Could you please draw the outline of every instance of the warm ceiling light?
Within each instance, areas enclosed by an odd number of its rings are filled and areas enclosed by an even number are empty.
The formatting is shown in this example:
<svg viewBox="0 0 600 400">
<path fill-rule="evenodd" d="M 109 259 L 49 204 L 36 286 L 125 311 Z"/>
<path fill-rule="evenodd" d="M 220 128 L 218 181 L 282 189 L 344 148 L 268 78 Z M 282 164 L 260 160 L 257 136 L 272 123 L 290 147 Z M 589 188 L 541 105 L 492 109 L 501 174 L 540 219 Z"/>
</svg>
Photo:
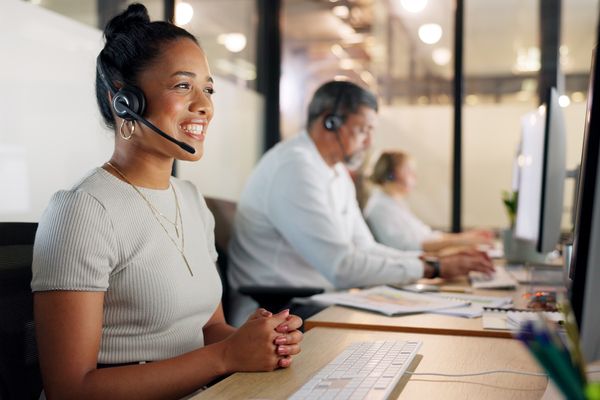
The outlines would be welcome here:
<svg viewBox="0 0 600 400">
<path fill-rule="evenodd" d="M 374 78 L 373 74 L 366 70 L 363 70 L 359 75 L 362 80 L 369 85 L 375 85 L 376 81 L 375 76 Z"/>
<path fill-rule="evenodd" d="M 427 44 L 434 44 L 438 42 L 441 38 L 443 32 L 441 26 L 437 24 L 425 24 L 420 26 L 418 30 L 418 35 L 421 40 Z"/>
<path fill-rule="evenodd" d="M 237 53 L 241 51 L 246 47 L 247 41 L 246 36 L 241 33 L 228 33 L 226 34 L 222 34 L 218 36 L 217 41 L 226 47 L 226 49 L 233 53 Z"/>
<path fill-rule="evenodd" d="M 347 70 L 351 70 L 354 69 L 355 64 L 353 60 L 348 58 L 347 58 L 340 60 L 339 64 L 341 69 Z"/>
<path fill-rule="evenodd" d="M 175 24 L 181 26 L 188 24 L 191 20 L 193 16 L 194 11 L 192 6 L 188 3 L 184 2 L 179 2 L 176 4 L 175 15 Z"/>
<path fill-rule="evenodd" d="M 339 5 L 341 6 L 336 6 L 332 8 L 332 11 L 334 15 L 340 18 L 345 19 L 349 17 L 350 11 L 348 7 L 344 5 Z"/>
<path fill-rule="evenodd" d="M 582 102 L 585 100 L 585 96 L 583 92 L 577 91 L 575 92 L 573 92 L 571 96 L 571 100 L 574 102 Z"/>
<path fill-rule="evenodd" d="M 438 65 L 442 66 L 446 65 L 450 62 L 452 55 L 451 51 L 448 48 L 442 47 L 441 48 L 437 48 L 433 50 L 432 54 L 432 58 L 434 62 Z"/>
<path fill-rule="evenodd" d="M 341 59 L 344 58 L 348 57 L 348 53 L 345 51 L 341 45 L 336 43 L 337 44 L 332 45 L 331 48 L 331 52 L 337 57 Z"/>
<path fill-rule="evenodd" d="M 401 0 L 400 2 L 403 8 L 408 11 L 412 13 L 417 13 L 422 11 L 426 6 L 428 1 L 426 0 Z"/>
</svg>

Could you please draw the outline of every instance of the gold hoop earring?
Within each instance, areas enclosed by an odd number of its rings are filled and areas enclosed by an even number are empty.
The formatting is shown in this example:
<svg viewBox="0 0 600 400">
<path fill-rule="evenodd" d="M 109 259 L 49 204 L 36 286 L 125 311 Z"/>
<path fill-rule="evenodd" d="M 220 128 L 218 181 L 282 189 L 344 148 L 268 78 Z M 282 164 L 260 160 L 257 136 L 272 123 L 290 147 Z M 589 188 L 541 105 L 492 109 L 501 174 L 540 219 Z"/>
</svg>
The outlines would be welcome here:
<svg viewBox="0 0 600 400">
<path fill-rule="evenodd" d="M 123 120 L 120 126 L 119 132 L 121 137 L 125 140 L 130 140 L 133 135 L 135 131 L 135 123 L 136 122 L 132 121 Z M 126 125 L 128 121 L 132 124 L 130 124 L 131 128 L 128 128 L 128 135 L 125 134 L 123 129 Z"/>
</svg>

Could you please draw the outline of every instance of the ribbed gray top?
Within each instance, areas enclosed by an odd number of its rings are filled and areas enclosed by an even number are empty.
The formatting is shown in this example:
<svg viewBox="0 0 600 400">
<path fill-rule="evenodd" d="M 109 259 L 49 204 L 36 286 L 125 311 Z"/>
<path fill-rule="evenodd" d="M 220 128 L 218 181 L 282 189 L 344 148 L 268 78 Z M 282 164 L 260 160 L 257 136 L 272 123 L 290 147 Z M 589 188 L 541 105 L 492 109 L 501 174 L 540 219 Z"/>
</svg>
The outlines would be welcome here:
<svg viewBox="0 0 600 400">
<path fill-rule="evenodd" d="M 128 184 L 118 179 L 101 168 L 97 168 L 70 190 L 57 192 L 52 198 L 39 223 L 34 248 L 32 291 L 64 290 L 85 291 L 105 291 L 104 317 L 98 363 L 117 363 L 167 359 L 203 346 L 204 342 L 202 328 L 214 312 L 221 299 L 221 282 L 215 266 L 217 255 L 214 243 L 214 220 L 202 197 L 192 183 L 172 178 L 171 182 L 178 195 L 185 238 L 185 254 L 195 276 L 191 276 L 180 253 L 164 231 L 163 225 L 172 237 L 176 238 L 174 227 L 159 216 L 161 225 L 144 199 Z M 175 220 L 175 198 L 172 190 L 155 190 L 139 188 L 149 201 L 171 221 Z"/>
</svg>

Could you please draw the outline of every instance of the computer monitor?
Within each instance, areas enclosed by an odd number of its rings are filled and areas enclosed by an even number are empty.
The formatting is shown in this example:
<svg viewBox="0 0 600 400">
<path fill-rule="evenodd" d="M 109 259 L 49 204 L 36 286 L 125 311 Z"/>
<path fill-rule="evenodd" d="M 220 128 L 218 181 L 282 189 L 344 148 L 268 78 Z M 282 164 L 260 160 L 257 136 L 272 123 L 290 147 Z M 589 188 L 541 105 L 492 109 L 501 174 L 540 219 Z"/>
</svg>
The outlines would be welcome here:
<svg viewBox="0 0 600 400">
<path fill-rule="evenodd" d="M 600 154 L 600 101 L 595 97 L 600 96 L 600 66 L 596 48 L 592 61 L 588 94 L 584 136 L 579 181 L 579 186 L 572 258 L 570 266 L 570 276 L 572 280 L 570 295 L 573 310 L 580 329 L 583 353 L 587 361 L 600 359 L 600 313 L 597 308 L 600 303 L 600 178 L 599 170 Z"/>
<path fill-rule="evenodd" d="M 522 136 L 520 162 L 521 169 L 518 189 L 519 193 L 515 229 L 515 237 L 536 243 L 536 250 L 541 253 L 547 253 L 555 249 L 560 237 L 560 230 L 563 208 L 564 187 L 566 172 L 566 131 L 564 114 L 558 102 L 558 94 L 555 88 L 550 88 L 546 102 L 537 110 L 526 115 L 522 120 Z"/>
</svg>

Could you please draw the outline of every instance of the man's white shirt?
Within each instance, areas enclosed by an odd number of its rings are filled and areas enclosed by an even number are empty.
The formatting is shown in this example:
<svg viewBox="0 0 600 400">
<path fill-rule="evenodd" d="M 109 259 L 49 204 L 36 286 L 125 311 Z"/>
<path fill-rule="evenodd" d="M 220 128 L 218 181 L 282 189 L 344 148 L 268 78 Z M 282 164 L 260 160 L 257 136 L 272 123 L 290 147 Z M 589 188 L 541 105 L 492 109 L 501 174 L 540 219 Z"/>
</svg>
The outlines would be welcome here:
<svg viewBox="0 0 600 400">
<path fill-rule="evenodd" d="M 361 214 L 356 198 L 354 185 L 346 168 L 338 162 L 333 168 L 326 164 L 309 135 L 304 131 L 294 138 L 278 144 L 264 155 L 250 176 L 238 204 L 229 251 L 228 277 L 232 288 L 232 307 L 235 324 L 240 324 L 257 306 L 250 298 L 237 294 L 237 288 L 246 285 L 321 287 L 329 290 L 389 283 L 411 282 L 422 277 L 423 267 L 415 252 L 402 252 L 376 243 Z"/>
</svg>

